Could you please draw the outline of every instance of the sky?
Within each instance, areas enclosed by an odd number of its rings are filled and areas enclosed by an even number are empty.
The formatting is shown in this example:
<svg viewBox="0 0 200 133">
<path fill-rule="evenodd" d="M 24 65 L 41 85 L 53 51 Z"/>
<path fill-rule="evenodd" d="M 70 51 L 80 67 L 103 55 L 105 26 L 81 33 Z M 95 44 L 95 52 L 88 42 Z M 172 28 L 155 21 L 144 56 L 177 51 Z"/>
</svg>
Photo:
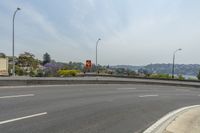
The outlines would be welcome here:
<svg viewBox="0 0 200 133">
<path fill-rule="evenodd" d="M 176 64 L 200 64 L 200 1 L 198 0 L 0 0 L 0 51 L 8 55 L 12 55 L 12 15 L 18 6 L 22 9 L 16 14 L 15 23 L 15 56 L 26 51 L 34 54 L 37 58 L 42 59 L 44 53 L 48 52 L 53 60 L 67 62 L 71 61 L 80 62 L 84 62 L 89 59 L 95 62 L 96 39 L 101 38 L 98 47 L 98 63 L 102 65 L 144 65 L 152 63 L 171 63 L 173 54 L 176 49 L 181 48 L 183 50 L 176 53 Z"/>
</svg>

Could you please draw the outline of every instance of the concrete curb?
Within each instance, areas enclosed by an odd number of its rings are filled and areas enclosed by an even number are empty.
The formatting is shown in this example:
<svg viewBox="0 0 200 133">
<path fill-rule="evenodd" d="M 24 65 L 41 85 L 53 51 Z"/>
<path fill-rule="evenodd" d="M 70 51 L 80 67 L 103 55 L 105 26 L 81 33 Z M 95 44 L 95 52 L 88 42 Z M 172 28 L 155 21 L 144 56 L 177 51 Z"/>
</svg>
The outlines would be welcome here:
<svg viewBox="0 0 200 133">
<path fill-rule="evenodd" d="M 198 108 L 200 107 L 200 105 L 194 105 L 192 106 L 184 107 L 177 110 L 171 112 L 160 119 L 155 123 L 144 131 L 143 133 L 163 133 L 169 124 L 176 118 L 181 115 L 185 112 L 191 109 Z"/>
</svg>

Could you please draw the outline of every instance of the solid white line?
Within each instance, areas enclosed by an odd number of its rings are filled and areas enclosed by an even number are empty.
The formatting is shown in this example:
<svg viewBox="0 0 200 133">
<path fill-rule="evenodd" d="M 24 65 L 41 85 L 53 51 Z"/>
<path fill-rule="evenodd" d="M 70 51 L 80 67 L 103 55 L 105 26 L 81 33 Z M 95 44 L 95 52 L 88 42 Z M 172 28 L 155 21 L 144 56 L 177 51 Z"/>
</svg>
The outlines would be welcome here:
<svg viewBox="0 0 200 133">
<path fill-rule="evenodd" d="M 85 84 L 80 85 L 78 84 L 63 84 L 61 85 L 34 85 L 20 86 L 0 86 L 0 89 L 5 89 L 9 88 L 7 89 L 20 88 L 35 88 L 40 87 L 40 88 L 55 87 L 63 87 L 78 86 L 89 86 Z"/>
<path fill-rule="evenodd" d="M 40 113 L 32 115 L 22 117 L 18 118 L 11 119 L 9 120 L 2 121 L 1 120 L 0 125 L 12 122 L 21 120 L 35 117 L 45 115 L 48 113 L 46 112 L 42 112 L 44 113 Z"/>
<path fill-rule="evenodd" d="M 33 94 L 28 94 L 24 95 L 17 95 L 5 96 L 1 96 L 0 99 L 11 98 L 26 97 L 33 96 L 35 95 Z"/>
<path fill-rule="evenodd" d="M 142 97 L 140 98 L 145 97 L 156 97 L 160 95 L 141 95 L 138 97 Z"/>
<path fill-rule="evenodd" d="M 42 88 L 51 87 L 57 87 L 68 86 L 70 85 L 32 85 L 28 86 L 0 86 L 0 89 L 5 89 L 9 88 L 7 89 L 20 88 L 31 88 L 44 87 Z"/>
<path fill-rule="evenodd" d="M 136 90 L 136 88 L 116 88 L 119 90 Z"/>
<path fill-rule="evenodd" d="M 156 129 L 157 131 L 159 127 L 163 125 L 161 124 L 164 124 L 167 120 L 180 113 L 186 110 L 188 110 L 192 108 L 199 107 L 200 107 L 200 105 L 194 105 L 192 106 L 184 107 L 176 110 L 172 112 L 171 112 L 160 119 L 155 123 L 143 132 L 144 133 L 155 133 L 156 131 Z"/>
</svg>

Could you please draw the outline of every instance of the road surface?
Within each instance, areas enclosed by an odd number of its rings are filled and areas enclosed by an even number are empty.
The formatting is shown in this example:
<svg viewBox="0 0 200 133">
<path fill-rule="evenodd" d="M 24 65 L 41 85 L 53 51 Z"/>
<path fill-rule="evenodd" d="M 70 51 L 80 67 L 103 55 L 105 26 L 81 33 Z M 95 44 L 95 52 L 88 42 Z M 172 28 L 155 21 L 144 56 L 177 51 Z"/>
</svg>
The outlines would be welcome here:
<svg viewBox="0 0 200 133">
<path fill-rule="evenodd" d="M 104 85 L 61 85 L 21 87 L 0 87 L 0 132 L 5 133 L 140 133 L 157 120 L 169 112 L 182 107 L 187 106 L 200 104 L 200 88 L 178 87 L 169 86 L 137 85 Z"/>
</svg>

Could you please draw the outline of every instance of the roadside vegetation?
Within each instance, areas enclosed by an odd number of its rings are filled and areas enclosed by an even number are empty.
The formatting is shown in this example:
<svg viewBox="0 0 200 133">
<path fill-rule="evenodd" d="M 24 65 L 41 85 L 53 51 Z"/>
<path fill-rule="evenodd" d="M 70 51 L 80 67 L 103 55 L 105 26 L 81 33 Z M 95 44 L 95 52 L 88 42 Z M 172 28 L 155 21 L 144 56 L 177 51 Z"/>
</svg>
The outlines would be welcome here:
<svg viewBox="0 0 200 133">
<path fill-rule="evenodd" d="M 172 77 L 168 74 L 152 74 L 146 77 L 152 78 L 155 78 L 160 79 L 158 78 L 163 79 L 171 79 Z"/>
<path fill-rule="evenodd" d="M 15 72 L 17 76 L 21 76 L 42 77 L 66 77 L 82 75 L 89 73 L 90 74 L 91 73 L 96 74 L 97 68 L 94 63 L 92 66 L 89 70 L 85 68 L 85 67 L 84 63 L 80 62 L 75 62 L 69 61 L 68 63 L 66 62 L 57 62 L 51 58 L 50 54 L 46 52 L 43 56 L 42 60 L 37 59 L 34 54 L 33 54 L 29 52 L 26 52 L 19 54 L 19 56 L 15 57 L 16 67 Z M 172 79 L 171 75 L 170 74 L 166 74 L 154 72 L 156 69 L 155 68 L 163 68 L 163 66 L 167 66 L 164 64 L 156 65 L 156 67 L 154 68 L 155 65 L 151 64 L 152 65 L 146 65 L 149 67 L 139 67 L 123 66 L 111 66 L 107 65 L 103 66 L 99 65 L 98 70 L 99 74 L 104 75 L 108 75 L 136 77 L 142 77 L 158 79 Z M 9 73 L 11 76 L 12 62 L 12 57 L 8 57 L 9 61 Z M 175 79 L 181 80 L 185 80 L 184 76 L 180 74 L 181 75 L 175 76 Z M 200 81 L 200 70 L 197 75 L 197 77 Z M 187 80 L 196 80 L 198 79 L 192 78 L 187 78 Z M 170 68 L 170 64 L 168 64 L 167 67 Z M 5 57 L 7 56 L 5 55 L 1 55 Z"/>
<path fill-rule="evenodd" d="M 200 70 L 197 76 L 198 80 L 200 80 Z"/>
<path fill-rule="evenodd" d="M 57 62 L 56 61 L 51 59 L 51 56 L 47 53 L 46 52 L 43 56 L 43 60 L 36 59 L 34 54 L 27 52 L 23 52 L 25 53 L 21 53 L 18 57 L 15 57 L 15 63 L 16 61 L 15 68 L 15 72 L 17 76 L 22 76 L 41 77 L 63 77 L 72 76 L 76 76 L 81 73 L 84 69 L 84 64 L 79 62 L 72 62 L 70 61 L 69 63 Z M 8 57 L 9 59 L 9 73 L 11 76 L 12 62 L 12 57 Z"/>
<path fill-rule="evenodd" d="M 59 70 L 58 73 L 59 76 L 62 77 L 76 76 L 81 72 L 78 70 Z"/>
<path fill-rule="evenodd" d="M 147 76 L 147 78 L 151 78 L 160 79 L 172 79 L 172 76 L 168 74 L 151 74 Z M 185 79 L 182 75 L 177 75 L 179 76 L 175 76 L 174 79 L 182 80 L 186 80 Z"/>
</svg>

